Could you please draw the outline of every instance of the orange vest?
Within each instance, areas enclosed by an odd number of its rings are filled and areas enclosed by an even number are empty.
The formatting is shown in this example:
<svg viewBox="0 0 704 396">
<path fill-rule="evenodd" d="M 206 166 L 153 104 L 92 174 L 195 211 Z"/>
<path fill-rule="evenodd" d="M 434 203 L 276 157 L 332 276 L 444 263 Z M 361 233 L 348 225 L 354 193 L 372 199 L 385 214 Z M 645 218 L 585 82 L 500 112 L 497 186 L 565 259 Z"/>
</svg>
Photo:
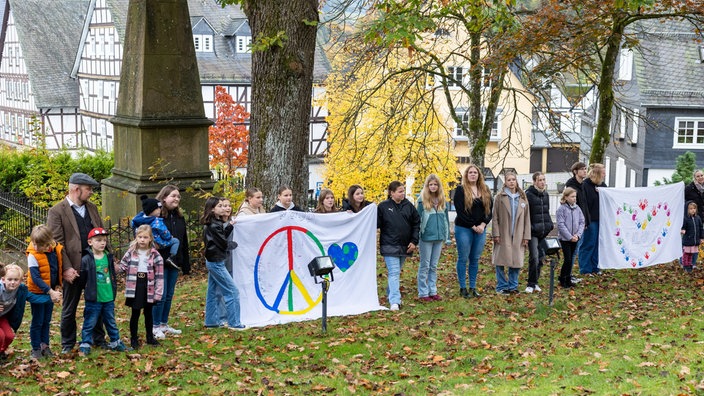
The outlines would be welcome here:
<svg viewBox="0 0 704 396">
<path fill-rule="evenodd" d="M 42 280 L 51 287 L 51 278 L 50 265 L 48 260 L 46 254 L 35 251 L 31 242 L 26 251 L 27 255 L 33 255 L 39 264 L 39 268 Z M 59 285 L 61 285 L 63 273 L 62 264 L 62 254 L 63 246 L 58 243 L 54 249 L 58 259 L 58 279 Z M 38 294 L 45 294 L 33 281 L 30 273 L 27 278 L 27 286 L 30 292 Z"/>
</svg>

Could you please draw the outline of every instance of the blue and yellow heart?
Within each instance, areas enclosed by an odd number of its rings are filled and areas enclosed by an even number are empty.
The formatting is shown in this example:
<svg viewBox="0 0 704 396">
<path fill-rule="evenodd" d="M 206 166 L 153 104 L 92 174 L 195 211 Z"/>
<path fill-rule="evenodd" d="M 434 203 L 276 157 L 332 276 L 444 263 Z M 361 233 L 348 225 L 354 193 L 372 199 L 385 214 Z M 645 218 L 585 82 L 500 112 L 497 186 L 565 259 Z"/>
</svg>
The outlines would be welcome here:
<svg viewBox="0 0 704 396">
<path fill-rule="evenodd" d="M 329 246 L 328 250 L 328 254 L 332 259 L 334 263 L 342 272 L 346 272 L 354 263 L 358 256 L 358 248 L 355 243 L 349 242 L 345 242 L 341 247 L 336 243 Z"/>
</svg>

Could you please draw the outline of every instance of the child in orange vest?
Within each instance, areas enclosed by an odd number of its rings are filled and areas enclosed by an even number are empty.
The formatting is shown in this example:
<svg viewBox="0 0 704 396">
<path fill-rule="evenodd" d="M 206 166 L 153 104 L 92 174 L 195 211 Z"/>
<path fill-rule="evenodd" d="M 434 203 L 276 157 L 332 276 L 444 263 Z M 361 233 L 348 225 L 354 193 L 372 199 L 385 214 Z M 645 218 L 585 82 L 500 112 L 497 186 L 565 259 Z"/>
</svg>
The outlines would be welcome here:
<svg viewBox="0 0 704 396">
<path fill-rule="evenodd" d="M 29 274 L 27 281 L 28 290 L 33 296 L 30 300 L 32 319 L 30 327 L 31 359 L 37 359 L 54 356 L 49 347 L 49 330 L 54 304 L 60 301 L 61 293 L 55 289 L 61 285 L 62 275 L 62 254 L 63 246 L 54 240 L 51 230 L 45 225 L 38 225 L 33 228 L 30 236 L 31 242 L 26 250 Z"/>
</svg>

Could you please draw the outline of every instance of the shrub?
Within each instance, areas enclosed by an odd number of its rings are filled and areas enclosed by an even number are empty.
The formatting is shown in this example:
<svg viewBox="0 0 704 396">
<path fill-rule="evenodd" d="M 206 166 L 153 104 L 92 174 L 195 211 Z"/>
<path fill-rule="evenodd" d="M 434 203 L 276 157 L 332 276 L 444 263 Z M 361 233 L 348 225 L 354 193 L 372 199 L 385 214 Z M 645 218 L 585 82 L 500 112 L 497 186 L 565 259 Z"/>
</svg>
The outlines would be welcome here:
<svg viewBox="0 0 704 396">
<path fill-rule="evenodd" d="M 32 200 L 35 205 L 45 208 L 49 208 L 55 203 L 64 198 L 67 191 L 67 184 L 71 173 L 82 172 L 90 175 L 99 181 L 110 176 L 114 163 L 113 154 L 103 151 L 98 151 L 94 153 L 80 152 L 73 157 L 68 151 L 49 151 L 43 148 L 15 149 L 3 146 L 0 150 L 0 189 L 23 194 Z M 92 201 L 100 206 L 100 192 L 96 191 Z"/>
</svg>

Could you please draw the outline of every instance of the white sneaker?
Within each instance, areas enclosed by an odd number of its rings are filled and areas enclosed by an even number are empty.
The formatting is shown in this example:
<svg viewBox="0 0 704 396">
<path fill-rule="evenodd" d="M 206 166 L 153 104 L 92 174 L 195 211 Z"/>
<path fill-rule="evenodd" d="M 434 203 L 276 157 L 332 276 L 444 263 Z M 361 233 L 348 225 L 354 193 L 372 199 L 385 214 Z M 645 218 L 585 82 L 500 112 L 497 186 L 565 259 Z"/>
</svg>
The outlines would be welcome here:
<svg viewBox="0 0 704 396">
<path fill-rule="evenodd" d="M 162 325 L 161 324 L 160 329 L 165 335 L 167 334 L 178 335 L 182 334 L 182 331 L 177 329 L 175 329 L 167 325 Z"/>
<path fill-rule="evenodd" d="M 533 287 L 528 286 L 527 288 L 526 286 L 525 293 L 533 293 L 534 289 Z"/>
<path fill-rule="evenodd" d="M 165 339 L 166 337 L 164 333 L 161 329 L 161 327 L 155 327 L 157 326 L 153 327 L 153 334 L 154 338 L 158 340 Z"/>
<path fill-rule="evenodd" d="M 537 285 L 534 286 L 534 291 L 536 292 L 540 292 L 543 290 Z"/>
<path fill-rule="evenodd" d="M 399 304 L 391 304 L 390 306 L 390 310 L 393 311 L 398 311 L 399 309 Z"/>
</svg>

